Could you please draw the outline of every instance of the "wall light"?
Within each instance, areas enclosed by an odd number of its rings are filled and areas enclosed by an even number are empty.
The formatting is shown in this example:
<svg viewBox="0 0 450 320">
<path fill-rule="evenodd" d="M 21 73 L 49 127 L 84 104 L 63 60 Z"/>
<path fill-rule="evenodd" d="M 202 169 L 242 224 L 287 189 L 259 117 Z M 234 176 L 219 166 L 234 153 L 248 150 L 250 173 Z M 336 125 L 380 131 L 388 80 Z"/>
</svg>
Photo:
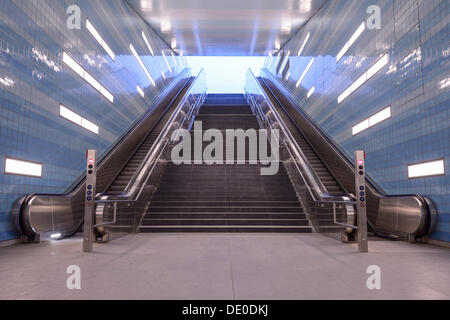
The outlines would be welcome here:
<svg viewBox="0 0 450 320">
<path fill-rule="evenodd" d="M 147 46 L 150 51 L 150 52 L 152 55 L 153 56 L 154 56 L 154 52 L 143 30 L 142 32 L 142 36 Z"/>
<path fill-rule="evenodd" d="M 112 103 L 114 102 L 114 96 L 105 88 L 94 78 L 85 70 L 72 58 L 65 52 L 63 54 L 63 62 L 71 69 L 98 91 Z"/>
<path fill-rule="evenodd" d="M 74 123 L 75 124 L 94 133 L 98 135 L 99 133 L 99 127 L 95 124 L 84 118 L 62 105 L 60 105 L 60 111 L 59 115 L 63 118 Z"/>
<path fill-rule="evenodd" d="M 108 45 L 94 27 L 90 22 L 89 20 L 86 20 L 86 26 L 88 30 L 94 38 L 106 52 L 111 58 L 114 62 L 115 59 L 115 55 Z"/>
<path fill-rule="evenodd" d="M 42 178 L 42 171 L 43 165 L 39 163 L 23 160 L 6 157 L 5 162 L 5 168 L 4 172 L 7 174 L 17 175 Z"/>
<path fill-rule="evenodd" d="M 156 83 L 155 82 L 151 76 L 147 68 L 144 64 L 143 62 L 137 53 L 135 49 L 131 43 L 130 45 L 130 49 L 133 54 L 141 67 L 147 76 L 148 78 L 152 83 L 154 87 L 156 87 Z"/>
<path fill-rule="evenodd" d="M 445 163 L 443 158 L 439 160 L 435 160 L 416 164 L 408 165 L 408 177 L 412 179 L 413 178 L 419 178 L 445 175 Z"/>
<path fill-rule="evenodd" d="M 339 53 L 338 54 L 336 58 L 337 62 L 339 62 L 345 54 L 351 47 L 361 35 L 365 30 L 365 23 L 364 21 L 352 36 L 346 43 Z"/>
<path fill-rule="evenodd" d="M 342 103 L 347 98 L 370 79 L 387 65 L 389 61 L 389 56 L 386 54 L 373 65 L 361 76 L 344 91 L 338 98 L 338 104 Z"/>
<path fill-rule="evenodd" d="M 357 134 L 370 128 L 390 118 L 391 118 L 391 107 L 388 107 L 367 119 L 364 120 L 352 128 L 352 131 L 353 135 L 357 135 Z"/>
<path fill-rule="evenodd" d="M 298 55 L 299 57 L 302 53 L 310 37 L 310 33 L 308 31 L 308 33 L 300 49 L 299 50 Z"/>
<path fill-rule="evenodd" d="M 308 65 L 299 79 L 296 85 L 297 89 L 298 88 L 305 77 L 306 75 L 309 71 L 314 61 L 314 58 L 312 58 Z"/>
</svg>

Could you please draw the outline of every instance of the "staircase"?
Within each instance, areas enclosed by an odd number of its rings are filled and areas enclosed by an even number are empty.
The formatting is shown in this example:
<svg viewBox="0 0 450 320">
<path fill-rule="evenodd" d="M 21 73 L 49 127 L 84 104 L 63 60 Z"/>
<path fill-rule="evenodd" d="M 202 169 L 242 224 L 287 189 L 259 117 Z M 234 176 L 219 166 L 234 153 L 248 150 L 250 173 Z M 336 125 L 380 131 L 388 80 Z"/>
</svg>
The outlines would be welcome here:
<svg viewBox="0 0 450 320">
<path fill-rule="evenodd" d="M 312 230 L 300 204 L 283 165 L 275 176 L 264 176 L 260 174 L 261 165 L 247 164 L 222 165 L 190 164 L 176 165 L 170 162 L 167 166 L 159 187 L 155 194 L 139 229 L 141 233 L 170 232 L 245 233 L 311 233 Z M 203 131 L 212 128 L 221 130 L 232 129 L 259 129 L 256 118 L 243 95 L 208 95 L 195 120 L 202 121 Z"/>
</svg>

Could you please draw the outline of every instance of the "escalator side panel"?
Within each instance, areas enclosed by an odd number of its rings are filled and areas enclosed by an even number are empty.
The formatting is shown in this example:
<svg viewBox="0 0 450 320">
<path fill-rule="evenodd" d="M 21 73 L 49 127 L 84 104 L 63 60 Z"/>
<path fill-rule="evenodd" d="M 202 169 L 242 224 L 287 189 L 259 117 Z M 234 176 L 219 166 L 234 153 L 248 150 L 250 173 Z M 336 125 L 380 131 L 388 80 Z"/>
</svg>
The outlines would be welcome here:
<svg viewBox="0 0 450 320">
<path fill-rule="evenodd" d="M 69 236 L 76 232 L 82 224 L 84 211 L 84 202 L 85 180 L 82 180 L 79 184 L 74 187 L 72 191 L 66 194 L 59 195 L 43 194 L 33 194 L 24 198 L 23 202 L 18 201 L 16 205 L 19 209 L 17 210 L 13 209 L 13 219 L 21 222 L 15 224 L 21 226 L 21 232 L 28 238 L 32 239 L 38 234 L 46 234 L 55 232 L 60 233 L 64 236 Z M 124 166 L 137 147 L 159 120 L 164 111 L 192 79 L 192 77 L 179 79 L 177 83 L 173 85 L 170 91 L 156 103 L 154 108 L 136 122 L 133 129 L 121 140 L 118 143 L 98 165 L 97 176 L 97 191 L 105 191 L 112 182 L 116 178 L 117 174 Z"/>
<path fill-rule="evenodd" d="M 342 158 L 337 152 L 330 142 L 321 134 L 317 130 L 311 123 L 291 102 L 278 88 L 269 78 L 263 78 L 266 84 L 276 97 L 296 124 L 303 129 L 302 130 L 305 137 L 311 145 L 313 145 L 315 150 L 322 160 L 326 163 L 327 167 L 331 173 L 347 192 L 354 193 L 355 189 L 354 168 L 348 165 L 347 160 Z M 372 189 L 367 189 L 367 212 L 369 221 L 374 225 L 376 224 L 380 201 L 379 197 Z"/>
</svg>

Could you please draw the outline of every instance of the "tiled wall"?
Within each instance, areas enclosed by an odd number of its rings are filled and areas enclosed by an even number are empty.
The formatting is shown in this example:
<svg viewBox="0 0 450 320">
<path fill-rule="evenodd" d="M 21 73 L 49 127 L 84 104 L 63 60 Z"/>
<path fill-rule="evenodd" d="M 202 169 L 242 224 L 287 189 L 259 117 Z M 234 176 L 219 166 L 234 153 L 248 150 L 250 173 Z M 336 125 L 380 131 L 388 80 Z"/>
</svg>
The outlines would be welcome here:
<svg viewBox="0 0 450 320">
<path fill-rule="evenodd" d="M 369 175 L 389 194 L 405 194 L 416 193 L 428 196 L 436 203 L 439 211 L 439 226 L 431 238 L 450 242 L 450 104 L 449 100 L 450 80 L 450 39 L 449 35 L 450 1 L 444 0 L 331 0 L 280 50 L 285 56 L 290 52 L 289 64 L 278 75 L 297 99 L 299 104 L 351 157 L 355 149 L 366 150 Z M 341 49 L 367 17 L 367 8 L 371 5 L 378 5 L 381 10 L 381 30 L 366 29 L 338 63 L 336 58 Z M 445 158 L 446 176 L 408 179 L 408 164 Z M 389 58 L 388 64 L 340 104 L 337 98 L 379 59 L 387 53 Z M 352 127 L 390 105 L 391 118 L 353 136 Z M 268 58 L 265 66 L 276 74 L 276 58 Z M 313 56 L 315 60 L 298 87 L 296 85 Z M 309 32 L 310 36 L 300 57 L 298 53 Z M 308 93 L 314 85 L 315 91 L 308 99 Z"/>
<path fill-rule="evenodd" d="M 171 50 L 141 19 L 123 0 L 94 1 L 78 0 L 0 0 L 0 241 L 17 238 L 10 220 L 11 207 L 19 196 L 35 192 L 42 193 L 61 193 L 67 190 L 83 172 L 86 149 L 93 148 L 102 153 L 109 147 L 147 110 L 151 107 L 158 95 L 185 66 L 183 59 L 173 60 Z M 31 178 L 4 174 L 5 156 L 43 163 L 43 178 Z M 65 65 L 62 60 L 64 50 L 115 96 L 113 104 Z M 98 135 L 72 123 L 59 116 L 60 103 L 100 127 Z M 67 16 L 66 11 L 70 5 L 78 5 L 81 10 L 81 30 L 69 30 L 66 25 Z M 116 56 L 114 62 L 86 28 L 86 18 L 92 23 Z M 130 42 L 135 47 L 156 83 L 155 88 L 130 51 Z M 144 30 L 156 56 L 152 56 L 141 35 Z M 165 51 L 172 69 L 171 73 L 160 51 Z M 137 91 L 137 85 L 145 89 L 145 99 Z"/>
</svg>

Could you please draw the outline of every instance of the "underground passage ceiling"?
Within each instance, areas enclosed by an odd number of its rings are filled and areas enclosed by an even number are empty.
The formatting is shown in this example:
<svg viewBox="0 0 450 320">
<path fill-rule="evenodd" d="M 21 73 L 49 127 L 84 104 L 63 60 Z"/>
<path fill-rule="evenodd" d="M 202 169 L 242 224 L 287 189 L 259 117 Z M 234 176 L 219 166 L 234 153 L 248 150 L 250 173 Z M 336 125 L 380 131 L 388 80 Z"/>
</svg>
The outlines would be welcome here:
<svg viewBox="0 0 450 320">
<path fill-rule="evenodd" d="M 326 0 L 203 0 L 188 1 L 184 0 L 127 0 L 130 4 L 172 48 L 186 55 L 195 56 L 260 56 L 277 49 L 288 39 L 309 19 L 317 12 Z"/>
</svg>

